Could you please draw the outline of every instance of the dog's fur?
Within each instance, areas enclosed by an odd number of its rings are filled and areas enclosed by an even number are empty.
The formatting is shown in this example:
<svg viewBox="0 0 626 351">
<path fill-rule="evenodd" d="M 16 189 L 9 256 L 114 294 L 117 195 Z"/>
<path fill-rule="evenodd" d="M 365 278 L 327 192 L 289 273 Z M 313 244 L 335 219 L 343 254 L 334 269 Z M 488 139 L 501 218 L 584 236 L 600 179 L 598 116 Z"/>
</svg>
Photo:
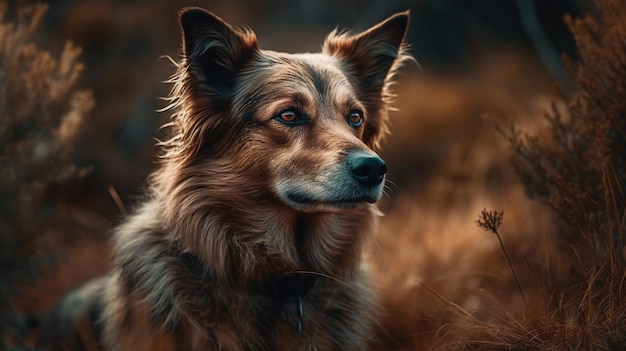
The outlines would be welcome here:
<svg viewBox="0 0 626 351">
<path fill-rule="evenodd" d="M 150 179 L 146 201 L 118 228 L 115 238 L 116 261 L 110 274 L 69 294 L 59 306 L 50 324 L 59 329 L 70 329 L 90 318 L 96 320 L 92 327 L 83 327 L 62 342 L 57 331 L 45 330 L 47 342 L 62 349 L 101 348 L 111 350 L 298 350 L 313 346 L 318 350 L 345 350 L 366 347 L 376 307 L 361 260 L 362 244 L 374 227 L 377 214 L 375 203 L 383 193 L 385 166 L 375 153 L 387 129 L 387 113 L 393 77 L 402 63 L 409 59 L 404 41 L 409 15 L 400 12 L 357 36 L 335 31 L 327 37 L 321 53 L 291 54 L 260 50 L 253 32 L 237 30 L 205 10 L 190 7 L 179 14 L 183 35 L 183 57 L 171 81 L 172 137 L 163 143 L 162 163 Z"/>
</svg>

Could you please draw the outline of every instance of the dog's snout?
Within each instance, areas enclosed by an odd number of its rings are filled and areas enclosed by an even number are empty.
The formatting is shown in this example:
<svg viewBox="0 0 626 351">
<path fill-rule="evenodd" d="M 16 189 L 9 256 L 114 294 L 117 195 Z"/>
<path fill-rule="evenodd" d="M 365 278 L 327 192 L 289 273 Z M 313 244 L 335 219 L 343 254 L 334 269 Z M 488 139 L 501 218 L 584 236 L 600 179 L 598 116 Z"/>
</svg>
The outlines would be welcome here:
<svg viewBox="0 0 626 351">
<path fill-rule="evenodd" d="M 380 157 L 361 151 L 356 151 L 348 155 L 347 160 L 349 170 L 352 177 L 362 185 L 368 187 L 373 187 L 380 184 L 382 182 L 387 171 L 386 165 Z"/>
</svg>

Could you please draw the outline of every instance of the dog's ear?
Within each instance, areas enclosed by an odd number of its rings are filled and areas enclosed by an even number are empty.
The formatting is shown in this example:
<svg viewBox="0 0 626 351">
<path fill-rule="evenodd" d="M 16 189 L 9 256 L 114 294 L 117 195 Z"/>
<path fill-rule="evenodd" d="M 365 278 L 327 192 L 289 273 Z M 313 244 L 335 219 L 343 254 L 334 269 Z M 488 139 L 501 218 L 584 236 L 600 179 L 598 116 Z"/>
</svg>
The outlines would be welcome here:
<svg viewBox="0 0 626 351">
<path fill-rule="evenodd" d="M 393 95 L 390 89 L 395 74 L 403 62 L 410 60 L 411 56 L 407 52 L 407 46 L 404 41 L 409 22 L 409 11 L 393 15 L 380 23 L 361 33 L 354 35 L 333 31 L 326 39 L 323 46 L 323 52 L 339 59 L 342 68 L 352 83 L 356 87 L 358 96 L 365 105 L 369 113 L 364 132 L 364 140 L 368 146 L 377 149 L 383 136 L 387 133 L 387 104 L 391 102 Z"/>
<path fill-rule="evenodd" d="M 173 103 L 186 106 L 184 110 L 176 115 L 180 136 L 180 142 L 191 155 L 195 155 L 204 148 L 220 145 L 218 141 L 229 137 L 234 124 L 226 119 L 216 117 L 224 115 L 231 104 L 235 91 L 235 84 L 238 74 L 259 50 L 255 35 L 250 31 L 241 31 L 234 28 L 215 15 L 201 8 L 190 7 L 182 10 L 179 15 L 179 21 L 182 31 L 184 64 L 179 66 L 178 73 L 172 79 L 175 85 L 172 92 L 176 97 Z M 213 150 L 213 155 L 218 152 Z"/>
<path fill-rule="evenodd" d="M 196 78 L 203 79 L 210 91 L 218 96 L 227 97 L 232 94 L 233 83 L 237 73 L 245 63 L 258 49 L 258 43 L 254 34 L 249 31 L 238 31 L 218 17 L 203 9 L 194 7 L 190 7 L 182 10 L 179 15 L 179 20 L 183 34 L 183 54 L 192 69 L 198 69 L 195 73 L 201 76 Z"/>
</svg>

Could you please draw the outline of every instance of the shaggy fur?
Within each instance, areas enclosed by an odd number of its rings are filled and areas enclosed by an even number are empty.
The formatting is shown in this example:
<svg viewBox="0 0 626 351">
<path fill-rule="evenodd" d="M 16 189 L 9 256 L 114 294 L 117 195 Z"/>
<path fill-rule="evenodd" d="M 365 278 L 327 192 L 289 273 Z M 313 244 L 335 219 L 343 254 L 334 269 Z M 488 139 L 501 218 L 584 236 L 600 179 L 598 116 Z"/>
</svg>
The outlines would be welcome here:
<svg viewBox="0 0 626 351">
<path fill-rule="evenodd" d="M 410 58 L 403 42 L 409 18 L 408 13 L 399 13 L 358 35 L 334 32 L 327 37 L 321 53 L 291 54 L 260 50 L 253 32 L 237 30 L 205 10 L 190 7 L 179 14 L 183 35 L 183 58 L 174 77 L 169 109 L 173 110 L 170 139 L 162 143 L 163 153 L 160 166 L 150 179 L 146 201 L 118 228 L 115 239 L 116 262 L 110 274 L 68 295 L 58 308 L 51 321 L 58 329 L 90 316 L 96 318 L 93 327 L 59 341 L 62 332 L 47 331 L 47 343 L 78 350 L 86 339 L 106 350 L 298 350 L 313 347 L 319 350 L 343 350 L 365 348 L 376 307 L 361 260 L 362 244 L 375 225 L 377 213 L 375 202 L 382 196 L 386 166 L 375 153 L 387 129 L 387 114 L 392 78 L 401 64 Z"/>
</svg>

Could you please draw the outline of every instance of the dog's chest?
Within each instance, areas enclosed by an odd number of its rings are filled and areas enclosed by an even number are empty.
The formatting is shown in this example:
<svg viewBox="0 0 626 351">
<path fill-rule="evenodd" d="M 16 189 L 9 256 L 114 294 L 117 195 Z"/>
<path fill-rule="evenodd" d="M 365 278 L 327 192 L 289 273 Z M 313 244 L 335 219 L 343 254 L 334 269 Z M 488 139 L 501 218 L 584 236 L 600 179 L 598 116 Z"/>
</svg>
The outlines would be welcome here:
<svg viewBox="0 0 626 351">
<path fill-rule="evenodd" d="M 357 349 L 365 344 L 368 323 L 363 323 L 367 318 L 362 311 L 345 307 L 351 306 L 355 307 L 355 301 L 332 300 L 318 294 L 312 293 L 304 297 L 296 296 L 287 297 L 279 302 L 265 296 L 233 296 L 228 306 L 219 313 L 204 316 L 204 321 L 196 320 L 193 324 L 203 324 L 202 328 L 181 328 L 191 331 L 193 335 L 182 336 L 191 342 L 189 349 L 249 350 L 314 350 Z"/>
</svg>

